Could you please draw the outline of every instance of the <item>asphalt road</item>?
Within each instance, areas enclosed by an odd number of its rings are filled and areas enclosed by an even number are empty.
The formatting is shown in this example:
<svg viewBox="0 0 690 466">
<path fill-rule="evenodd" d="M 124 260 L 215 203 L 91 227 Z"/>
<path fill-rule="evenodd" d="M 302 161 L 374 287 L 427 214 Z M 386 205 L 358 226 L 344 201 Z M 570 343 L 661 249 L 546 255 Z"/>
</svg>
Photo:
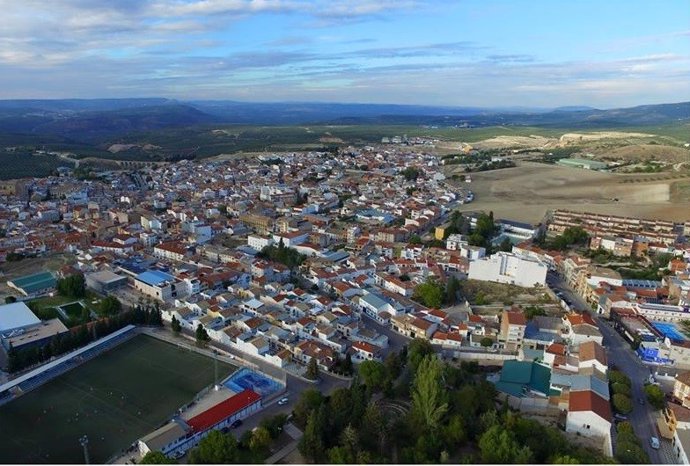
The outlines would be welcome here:
<svg viewBox="0 0 690 466">
<path fill-rule="evenodd" d="M 373 329 L 379 333 L 387 336 L 389 345 L 383 352 L 384 356 L 393 351 L 399 351 L 404 346 L 408 344 L 412 339 L 392 330 L 390 327 L 381 324 L 362 312 L 362 322 L 368 327 Z"/>
<path fill-rule="evenodd" d="M 628 415 L 628 419 L 631 423 L 644 448 L 653 464 L 671 464 L 675 462 L 670 441 L 660 437 L 656 425 L 657 412 L 646 401 L 644 405 L 639 404 L 638 400 L 645 397 L 643 387 L 652 372 L 652 367 L 646 365 L 635 355 L 630 346 L 613 328 L 610 323 L 596 315 L 593 315 L 604 338 L 603 343 L 606 348 L 609 366 L 614 365 L 632 380 L 632 389 L 633 411 Z M 562 279 L 555 274 L 549 273 L 550 288 L 561 292 L 579 309 L 590 308 L 585 301 L 564 283 Z M 650 440 L 653 436 L 659 438 L 661 446 L 659 450 L 651 449 Z"/>
</svg>

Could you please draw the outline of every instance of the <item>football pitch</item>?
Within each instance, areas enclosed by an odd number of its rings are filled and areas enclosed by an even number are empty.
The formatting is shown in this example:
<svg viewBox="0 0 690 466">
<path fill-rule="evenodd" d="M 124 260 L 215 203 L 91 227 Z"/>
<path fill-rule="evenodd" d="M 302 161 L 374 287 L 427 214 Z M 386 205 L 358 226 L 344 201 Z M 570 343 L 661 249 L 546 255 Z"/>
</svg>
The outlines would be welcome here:
<svg viewBox="0 0 690 466">
<path fill-rule="evenodd" d="M 102 463 L 160 425 L 172 416 L 179 407 L 191 401 L 195 394 L 214 381 L 214 363 L 212 359 L 155 339 L 151 337 L 140 335 L 5 405 L 0 407 L 0 463 L 83 463 L 85 458 L 78 438 L 88 435 L 88 449 L 91 462 Z M 218 361 L 219 379 L 223 378 L 235 370 L 233 366 Z"/>
</svg>

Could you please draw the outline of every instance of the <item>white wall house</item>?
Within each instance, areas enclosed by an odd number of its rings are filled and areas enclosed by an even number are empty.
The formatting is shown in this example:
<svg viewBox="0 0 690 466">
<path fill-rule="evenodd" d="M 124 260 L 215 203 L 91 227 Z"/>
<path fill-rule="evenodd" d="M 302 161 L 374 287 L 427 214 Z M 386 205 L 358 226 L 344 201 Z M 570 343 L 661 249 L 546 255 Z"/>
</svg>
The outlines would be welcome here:
<svg viewBox="0 0 690 466">
<path fill-rule="evenodd" d="M 525 287 L 532 287 L 536 285 L 544 286 L 548 269 L 545 264 L 537 260 L 524 258 L 512 253 L 504 252 L 499 252 L 489 257 L 470 262 L 469 271 L 469 278 L 479 280 L 510 284 Z"/>
<path fill-rule="evenodd" d="M 273 244 L 273 239 L 269 237 L 265 237 L 257 235 L 249 235 L 247 239 L 248 246 L 258 251 L 260 251 L 265 247 Z"/>
</svg>

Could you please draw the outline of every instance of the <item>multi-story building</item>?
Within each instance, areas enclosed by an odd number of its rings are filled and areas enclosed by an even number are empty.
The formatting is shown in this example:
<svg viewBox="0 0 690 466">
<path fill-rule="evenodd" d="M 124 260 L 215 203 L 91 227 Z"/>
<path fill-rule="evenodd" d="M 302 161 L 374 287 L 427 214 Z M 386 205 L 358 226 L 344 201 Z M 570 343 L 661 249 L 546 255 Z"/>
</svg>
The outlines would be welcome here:
<svg viewBox="0 0 690 466">
<path fill-rule="evenodd" d="M 533 259 L 524 258 L 512 253 L 503 252 L 499 252 L 489 257 L 470 262 L 469 271 L 469 278 L 479 280 L 510 284 L 525 287 L 543 286 L 545 283 L 548 267 L 543 263 Z"/>
<path fill-rule="evenodd" d="M 501 330 L 499 334 L 499 342 L 507 349 L 511 351 L 516 351 L 521 347 L 524 338 L 527 321 L 523 312 L 519 311 L 510 311 L 504 310 L 501 319 Z"/>
</svg>

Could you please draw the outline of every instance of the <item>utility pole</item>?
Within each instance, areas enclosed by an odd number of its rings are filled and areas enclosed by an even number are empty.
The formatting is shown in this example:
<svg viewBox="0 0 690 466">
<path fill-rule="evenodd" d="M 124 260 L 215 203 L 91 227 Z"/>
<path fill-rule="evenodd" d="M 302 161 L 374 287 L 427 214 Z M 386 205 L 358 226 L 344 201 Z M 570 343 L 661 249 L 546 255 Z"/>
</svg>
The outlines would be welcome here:
<svg viewBox="0 0 690 466">
<path fill-rule="evenodd" d="M 80 444 L 83 448 L 84 458 L 85 464 L 90 464 L 88 450 L 88 439 L 87 435 L 84 435 L 78 439 Z"/>
</svg>

